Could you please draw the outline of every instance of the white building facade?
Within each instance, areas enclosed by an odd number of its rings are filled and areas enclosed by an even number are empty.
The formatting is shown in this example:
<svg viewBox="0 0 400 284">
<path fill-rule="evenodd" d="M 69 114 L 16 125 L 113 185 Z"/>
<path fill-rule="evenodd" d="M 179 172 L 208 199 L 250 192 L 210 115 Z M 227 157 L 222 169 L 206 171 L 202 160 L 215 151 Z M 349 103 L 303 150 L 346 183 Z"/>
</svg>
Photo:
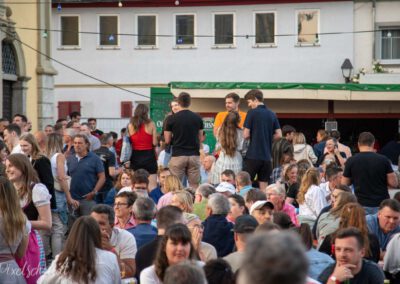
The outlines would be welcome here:
<svg viewBox="0 0 400 284">
<path fill-rule="evenodd" d="M 360 78 L 360 83 L 396 84 L 400 84 L 400 1 L 356 1 L 354 8 L 354 27 L 355 31 L 376 31 L 374 32 L 358 33 L 354 35 L 355 43 L 354 45 L 355 49 L 355 68 L 357 72 L 361 69 L 364 69 L 366 74 Z M 378 63 L 383 69 L 374 71 L 374 64 Z"/>
<path fill-rule="evenodd" d="M 177 7 L 171 0 L 170 7 L 134 7 L 126 3 L 121 7 L 114 3 L 113 7 L 102 7 L 102 2 L 87 8 L 80 4 L 62 4 L 62 10 L 53 5 L 53 29 L 63 32 L 53 32 L 52 53 L 54 58 L 84 73 L 125 89 L 121 90 L 92 79 L 58 64 L 54 64 L 59 73 L 55 78 L 57 113 L 62 109 L 63 115 L 72 109 L 79 107 L 83 117 L 93 117 L 118 120 L 129 114 L 129 110 L 138 102 L 147 102 L 150 94 L 150 87 L 164 86 L 173 81 L 206 82 L 265 82 L 344 83 L 341 66 L 346 58 L 359 63 L 366 59 L 354 57 L 354 3 L 350 1 L 287 1 L 283 4 L 276 4 L 277 1 L 251 1 L 257 5 L 245 5 L 249 1 L 231 1 L 219 6 L 203 6 L 202 1 L 191 1 L 188 7 L 183 0 Z"/>
</svg>

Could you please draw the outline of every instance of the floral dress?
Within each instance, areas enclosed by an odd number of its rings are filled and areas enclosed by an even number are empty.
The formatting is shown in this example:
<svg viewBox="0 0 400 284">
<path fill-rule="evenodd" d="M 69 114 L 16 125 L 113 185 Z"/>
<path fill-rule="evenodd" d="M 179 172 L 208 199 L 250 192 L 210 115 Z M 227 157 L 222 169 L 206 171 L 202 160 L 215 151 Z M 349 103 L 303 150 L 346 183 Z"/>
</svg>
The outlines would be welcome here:
<svg viewBox="0 0 400 284">
<path fill-rule="evenodd" d="M 241 152 L 242 148 L 243 140 L 243 133 L 242 129 L 237 129 L 237 144 L 238 146 L 233 157 L 226 154 L 222 147 L 219 156 L 217 160 L 214 164 L 210 172 L 211 176 L 210 180 L 211 184 L 220 184 L 220 176 L 223 171 L 228 169 L 233 171 L 236 174 L 242 170 L 242 163 L 243 161 Z"/>
</svg>

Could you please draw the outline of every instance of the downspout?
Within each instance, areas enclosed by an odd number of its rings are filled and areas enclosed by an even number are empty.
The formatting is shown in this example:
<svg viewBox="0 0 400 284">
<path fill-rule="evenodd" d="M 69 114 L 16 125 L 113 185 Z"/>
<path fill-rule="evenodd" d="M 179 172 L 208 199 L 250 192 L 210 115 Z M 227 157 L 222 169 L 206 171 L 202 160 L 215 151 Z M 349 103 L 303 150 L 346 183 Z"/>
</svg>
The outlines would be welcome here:
<svg viewBox="0 0 400 284">
<path fill-rule="evenodd" d="M 372 0 L 372 27 L 374 31 L 373 33 L 372 46 L 373 55 L 372 57 L 374 62 L 376 59 L 376 30 L 375 32 L 376 27 L 375 22 L 376 24 L 376 0 Z"/>
</svg>

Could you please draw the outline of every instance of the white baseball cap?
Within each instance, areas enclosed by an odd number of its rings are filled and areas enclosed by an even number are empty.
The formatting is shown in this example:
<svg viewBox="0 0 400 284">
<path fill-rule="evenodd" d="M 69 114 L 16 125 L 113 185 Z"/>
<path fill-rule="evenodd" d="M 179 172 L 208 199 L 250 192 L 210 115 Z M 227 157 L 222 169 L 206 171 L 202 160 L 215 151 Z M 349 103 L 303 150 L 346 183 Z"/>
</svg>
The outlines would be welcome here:
<svg viewBox="0 0 400 284">
<path fill-rule="evenodd" d="M 230 183 L 226 182 L 222 182 L 216 187 L 216 191 L 221 193 L 226 192 L 231 192 L 229 193 L 235 194 L 235 187 Z"/>
<path fill-rule="evenodd" d="M 254 210 L 260 209 L 264 207 L 268 207 L 273 210 L 274 209 L 274 205 L 270 201 L 264 200 L 259 200 L 254 203 L 253 204 L 250 209 L 250 213 L 251 215 Z"/>
<path fill-rule="evenodd" d="M 123 192 L 133 192 L 132 187 L 126 186 L 128 187 L 124 187 L 120 189 L 116 195 L 117 197 L 118 195 L 119 194 Z"/>
</svg>

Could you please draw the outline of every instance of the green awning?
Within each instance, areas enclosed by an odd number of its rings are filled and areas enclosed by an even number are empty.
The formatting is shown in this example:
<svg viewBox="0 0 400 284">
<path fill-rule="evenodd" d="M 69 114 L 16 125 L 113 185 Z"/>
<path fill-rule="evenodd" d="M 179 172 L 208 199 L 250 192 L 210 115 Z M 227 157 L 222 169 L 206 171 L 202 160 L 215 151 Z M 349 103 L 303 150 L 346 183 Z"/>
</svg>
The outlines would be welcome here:
<svg viewBox="0 0 400 284">
<path fill-rule="evenodd" d="M 400 84 L 345 84 L 303 83 L 268 83 L 246 82 L 169 82 L 170 91 L 176 96 L 182 91 L 186 91 L 194 98 L 224 98 L 229 92 L 236 92 L 242 99 L 246 93 L 252 89 L 259 89 L 263 91 L 264 99 L 289 99 L 328 100 L 351 101 L 400 101 Z"/>
<path fill-rule="evenodd" d="M 260 89 L 265 90 L 278 89 L 299 89 L 322 90 L 341 90 L 360 91 L 383 92 L 400 92 L 400 84 L 334 84 L 312 83 L 271 83 L 249 82 L 170 82 L 169 86 L 174 89 Z"/>
</svg>

